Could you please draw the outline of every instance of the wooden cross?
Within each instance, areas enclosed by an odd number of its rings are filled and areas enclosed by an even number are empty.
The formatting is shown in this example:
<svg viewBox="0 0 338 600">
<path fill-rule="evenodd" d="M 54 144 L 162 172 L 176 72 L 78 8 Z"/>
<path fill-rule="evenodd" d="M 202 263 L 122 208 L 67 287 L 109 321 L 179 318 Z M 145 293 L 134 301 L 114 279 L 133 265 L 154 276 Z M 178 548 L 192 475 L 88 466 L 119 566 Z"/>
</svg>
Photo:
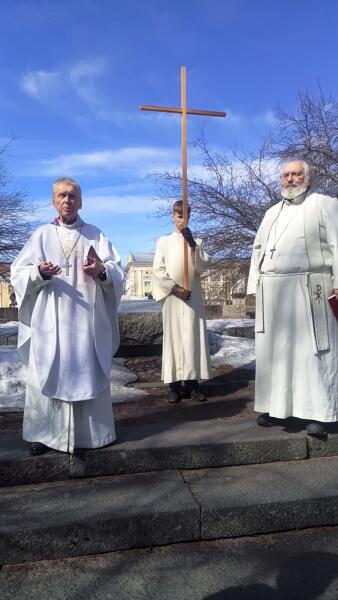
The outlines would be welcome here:
<svg viewBox="0 0 338 600">
<path fill-rule="evenodd" d="M 226 116 L 226 112 L 220 112 L 203 110 L 187 108 L 187 104 L 186 100 L 187 96 L 186 91 L 186 66 L 181 66 L 181 108 L 171 107 L 154 106 L 144 105 L 140 105 L 141 110 L 164 112 L 177 113 L 181 114 L 181 128 L 182 150 L 182 193 L 184 226 L 186 226 L 188 221 L 187 200 L 187 114 L 196 115 L 222 117 Z M 188 245 L 186 240 L 184 240 L 184 249 L 183 270 L 184 276 L 183 285 L 187 290 L 189 287 L 188 264 Z"/>
</svg>

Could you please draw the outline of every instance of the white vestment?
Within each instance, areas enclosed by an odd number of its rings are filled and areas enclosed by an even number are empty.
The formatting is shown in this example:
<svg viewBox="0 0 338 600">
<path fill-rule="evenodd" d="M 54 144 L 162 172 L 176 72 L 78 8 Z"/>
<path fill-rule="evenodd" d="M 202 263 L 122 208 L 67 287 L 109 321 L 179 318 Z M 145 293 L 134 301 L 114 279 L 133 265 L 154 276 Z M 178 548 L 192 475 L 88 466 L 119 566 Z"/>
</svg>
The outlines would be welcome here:
<svg viewBox="0 0 338 600">
<path fill-rule="evenodd" d="M 267 211 L 259 229 L 254 244 L 247 294 L 256 293 L 256 378 L 255 411 L 266 412 L 271 416 L 284 419 L 290 416 L 324 422 L 338 421 L 338 326 L 327 299 L 338 285 L 338 199 L 312 193 L 305 198 L 301 197 L 299 202 L 280 202 Z"/>
<path fill-rule="evenodd" d="M 183 245 L 184 239 L 181 233 L 174 232 L 170 235 L 161 237 L 157 243 L 153 267 L 153 275 L 154 279 L 153 290 L 154 298 L 163 303 L 163 343 L 162 366 L 162 380 L 166 383 L 185 380 L 209 379 L 211 375 L 211 370 L 209 350 L 200 279 L 200 274 L 210 266 L 210 258 L 203 249 L 201 240 L 196 240 L 196 250 L 188 249 L 189 265 L 189 288 L 192 292 L 189 301 L 182 301 L 170 293 L 175 283 L 183 287 Z"/>
<path fill-rule="evenodd" d="M 54 449 L 71 452 L 77 447 L 93 448 L 103 446 L 115 440 L 115 433 L 110 392 L 110 373 L 112 357 L 119 345 L 117 310 L 122 292 L 123 272 L 119 265 L 119 256 L 108 240 L 97 227 L 85 223 L 78 217 L 73 225 L 65 225 L 57 220 L 53 223 L 40 227 L 30 238 L 12 265 L 12 283 L 15 289 L 19 312 L 18 350 L 23 361 L 28 366 L 23 432 L 24 439 L 31 442 L 38 441 Z M 102 282 L 85 274 L 82 268 L 90 246 L 93 246 L 106 268 L 107 279 Z M 43 280 L 37 266 L 46 260 L 62 266 L 62 273 L 47 280 Z"/>
</svg>

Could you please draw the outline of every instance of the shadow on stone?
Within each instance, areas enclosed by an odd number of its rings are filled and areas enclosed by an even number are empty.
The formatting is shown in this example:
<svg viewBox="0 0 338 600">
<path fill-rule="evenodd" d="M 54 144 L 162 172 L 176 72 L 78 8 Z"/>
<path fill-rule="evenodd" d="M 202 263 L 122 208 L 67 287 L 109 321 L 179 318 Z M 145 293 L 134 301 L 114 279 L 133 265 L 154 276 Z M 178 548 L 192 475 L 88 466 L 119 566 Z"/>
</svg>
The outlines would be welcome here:
<svg viewBox="0 0 338 600">
<path fill-rule="evenodd" d="M 296 555 L 291 557 L 281 564 L 275 588 L 263 583 L 259 583 L 247 586 L 238 586 L 229 588 L 211 595 L 206 596 L 203 600 L 302 600 L 315 600 L 321 597 L 332 581 L 337 578 L 338 568 L 338 555 L 324 552 L 309 552 Z M 329 596 L 333 598 L 337 596 Z"/>
</svg>

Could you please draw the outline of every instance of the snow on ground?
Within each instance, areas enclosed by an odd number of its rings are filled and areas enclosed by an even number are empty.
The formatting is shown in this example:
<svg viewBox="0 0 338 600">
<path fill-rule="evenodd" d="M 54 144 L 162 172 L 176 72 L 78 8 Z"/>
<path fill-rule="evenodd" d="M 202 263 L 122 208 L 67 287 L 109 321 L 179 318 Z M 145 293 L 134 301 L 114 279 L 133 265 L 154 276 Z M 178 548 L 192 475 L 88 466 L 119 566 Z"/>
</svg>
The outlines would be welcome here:
<svg viewBox="0 0 338 600">
<path fill-rule="evenodd" d="M 207 320 L 207 327 L 209 331 L 213 331 L 217 333 L 223 334 L 227 330 L 230 328 L 235 327 L 239 328 L 252 326 L 253 328 L 255 323 L 254 319 L 214 319 L 212 320 Z"/>
<path fill-rule="evenodd" d="M 228 329 L 234 327 L 241 328 L 254 326 L 254 319 L 216 319 L 207 321 L 208 335 L 211 357 L 211 362 L 213 367 L 217 367 L 224 364 L 228 364 L 236 368 L 255 369 L 255 340 L 242 337 L 235 337 L 227 334 Z"/>
<path fill-rule="evenodd" d="M 16 335 L 18 331 L 18 322 L 16 321 L 11 321 L 4 323 L 0 323 L 0 336 L 8 337 L 11 336 Z"/>
<path fill-rule="evenodd" d="M 0 346 L 0 410 L 21 410 L 24 405 L 26 373 L 26 367 L 22 364 L 15 346 Z M 136 381 L 137 376 L 124 366 L 125 359 L 115 358 L 112 365 L 110 385 L 113 403 L 118 403 L 141 399 L 148 395 L 146 391 L 136 388 L 127 386 L 127 384 Z"/>
<path fill-rule="evenodd" d="M 23 408 L 24 402 L 25 383 L 26 377 L 26 369 L 21 362 L 15 347 L 13 346 L 0 346 L 0 408 L 13 409 L 19 409 Z"/>
<path fill-rule="evenodd" d="M 248 369 L 255 369 L 255 359 L 254 340 L 241 337 L 234 337 L 227 334 L 228 329 L 234 327 L 246 327 L 254 325 L 254 321 L 250 319 L 219 319 L 207 321 L 208 333 L 212 365 L 216 367 L 225 364 Z M 26 374 L 26 370 L 21 362 L 15 347 L 0 345 L 0 409 L 18 410 L 23 409 Z M 137 376 L 125 367 L 125 360 L 121 358 L 115 358 L 112 365 L 110 386 L 113 399 L 113 403 L 126 402 L 143 398 L 149 394 L 145 391 L 129 385 L 137 380 Z M 17 322 L 0 323 L 0 337 L 7 337 L 17 333 Z M 154 302 L 150 300 L 136 300 L 137 303 Z M 127 305 L 133 302 L 128 300 Z"/>
<path fill-rule="evenodd" d="M 126 402 L 132 400 L 138 400 L 148 395 L 146 391 L 131 386 L 125 387 L 130 383 L 137 381 L 137 375 L 124 366 L 125 359 L 121 358 L 114 358 L 110 378 L 110 386 L 113 403 Z"/>
</svg>

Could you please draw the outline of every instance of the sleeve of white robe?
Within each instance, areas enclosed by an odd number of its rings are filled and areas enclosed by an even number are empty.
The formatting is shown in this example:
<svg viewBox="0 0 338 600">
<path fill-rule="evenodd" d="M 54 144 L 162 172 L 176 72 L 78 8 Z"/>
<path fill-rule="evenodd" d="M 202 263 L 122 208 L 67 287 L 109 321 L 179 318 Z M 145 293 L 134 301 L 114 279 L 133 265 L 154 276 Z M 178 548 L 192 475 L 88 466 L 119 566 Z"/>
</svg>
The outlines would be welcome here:
<svg viewBox="0 0 338 600">
<path fill-rule="evenodd" d="M 324 200 L 321 204 L 322 217 L 326 230 L 327 242 L 332 254 L 333 288 L 338 289 L 338 199 L 326 196 Z"/>
<path fill-rule="evenodd" d="M 106 269 L 107 278 L 103 281 L 98 280 L 103 289 L 107 288 L 112 285 L 113 285 L 115 296 L 116 307 L 118 307 L 123 291 L 123 282 L 124 278 L 123 271 L 120 265 L 120 257 L 117 251 L 105 235 L 101 231 L 98 254 Z"/>
<path fill-rule="evenodd" d="M 18 348 L 22 350 L 21 355 L 24 360 L 28 361 L 28 355 L 29 349 L 28 345 L 25 352 L 24 348 L 30 338 L 30 331 L 31 317 L 38 293 L 43 287 L 48 286 L 51 280 L 44 280 L 41 275 L 38 269 L 38 265 L 45 260 L 48 260 L 43 251 L 40 232 L 40 227 L 29 239 L 11 266 L 11 282 L 15 291 L 18 308 L 19 318 L 18 341 Z"/>
<path fill-rule="evenodd" d="M 247 294 L 255 294 L 259 277 L 259 262 L 261 253 L 262 237 L 262 233 L 264 226 L 264 218 L 258 230 L 254 241 L 251 259 L 248 281 L 247 288 Z"/>
<path fill-rule="evenodd" d="M 203 243 L 201 239 L 197 238 L 196 240 L 196 246 L 195 251 L 189 250 L 193 256 L 193 262 L 196 273 L 201 274 L 211 266 L 212 260 L 210 256 L 206 252 L 203 247 Z"/>
<path fill-rule="evenodd" d="M 157 243 L 156 247 L 154 260 L 153 265 L 153 294 L 156 301 L 164 300 L 167 296 L 171 294 L 172 289 L 176 282 L 168 275 L 166 267 L 165 258 L 165 249 L 163 244 L 163 240 L 160 238 Z"/>
</svg>

